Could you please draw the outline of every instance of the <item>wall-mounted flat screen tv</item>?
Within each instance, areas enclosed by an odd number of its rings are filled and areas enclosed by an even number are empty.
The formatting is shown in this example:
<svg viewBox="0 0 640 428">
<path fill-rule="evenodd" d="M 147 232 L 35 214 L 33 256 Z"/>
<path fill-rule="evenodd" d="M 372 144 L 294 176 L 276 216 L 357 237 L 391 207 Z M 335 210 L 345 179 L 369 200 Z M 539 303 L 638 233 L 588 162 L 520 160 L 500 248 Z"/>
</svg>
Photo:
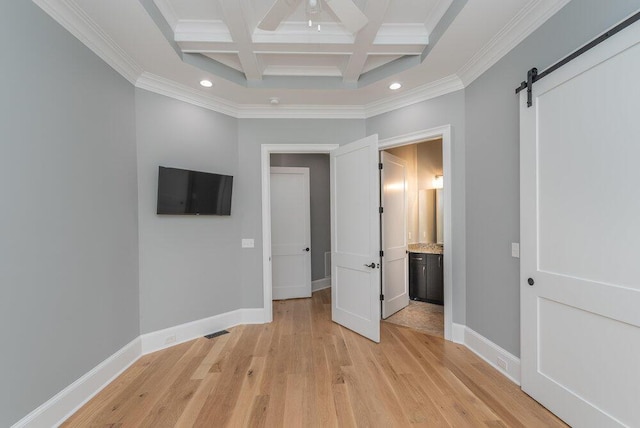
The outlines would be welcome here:
<svg viewBox="0 0 640 428">
<path fill-rule="evenodd" d="M 157 214 L 180 215 L 230 215 L 231 207 L 233 176 L 164 167 L 159 167 L 157 210 Z"/>
</svg>

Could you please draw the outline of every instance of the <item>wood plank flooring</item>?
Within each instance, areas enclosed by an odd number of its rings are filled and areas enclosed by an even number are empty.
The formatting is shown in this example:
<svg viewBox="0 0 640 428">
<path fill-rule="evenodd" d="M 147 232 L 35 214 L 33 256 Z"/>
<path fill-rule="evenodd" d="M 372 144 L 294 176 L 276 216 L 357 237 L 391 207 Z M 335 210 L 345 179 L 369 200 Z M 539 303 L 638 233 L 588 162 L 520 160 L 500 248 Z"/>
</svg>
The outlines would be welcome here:
<svg viewBox="0 0 640 428">
<path fill-rule="evenodd" d="M 525 394 L 516 386 L 464 347 L 408 328 L 384 322 L 381 326 L 381 344 L 376 344 L 330 321 L 330 290 L 324 290 L 307 299 L 274 302 L 274 322 L 270 324 L 238 326 L 230 330 L 230 334 L 211 339 L 202 338 L 144 356 L 65 422 L 64 427 L 323 427 L 341 426 L 384 427 L 424 426 L 433 427 L 542 427 L 565 426 L 561 421 Z"/>
</svg>

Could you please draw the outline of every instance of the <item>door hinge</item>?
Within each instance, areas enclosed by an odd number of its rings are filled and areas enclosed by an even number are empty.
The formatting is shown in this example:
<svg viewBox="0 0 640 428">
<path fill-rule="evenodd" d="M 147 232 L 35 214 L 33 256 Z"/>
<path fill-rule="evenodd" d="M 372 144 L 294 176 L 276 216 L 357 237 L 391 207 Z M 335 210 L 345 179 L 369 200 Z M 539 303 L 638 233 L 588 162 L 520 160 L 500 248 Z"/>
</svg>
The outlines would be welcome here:
<svg viewBox="0 0 640 428">
<path fill-rule="evenodd" d="M 383 301 L 384 301 L 384 294 L 380 294 L 380 300 Z"/>
<path fill-rule="evenodd" d="M 382 257 L 384 256 L 384 251 L 382 250 L 381 249 L 379 254 L 381 258 Z"/>
<path fill-rule="evenodd" d="M 383 207 L 379 207 L 379 213 L 382 214 L 383 214 Z"/>
<path fill-rule="evenodd" d="M 379 163 L 378 166 L 380 171 L 381 170 L 383 169 L 383 163 Z"/>
</svg>

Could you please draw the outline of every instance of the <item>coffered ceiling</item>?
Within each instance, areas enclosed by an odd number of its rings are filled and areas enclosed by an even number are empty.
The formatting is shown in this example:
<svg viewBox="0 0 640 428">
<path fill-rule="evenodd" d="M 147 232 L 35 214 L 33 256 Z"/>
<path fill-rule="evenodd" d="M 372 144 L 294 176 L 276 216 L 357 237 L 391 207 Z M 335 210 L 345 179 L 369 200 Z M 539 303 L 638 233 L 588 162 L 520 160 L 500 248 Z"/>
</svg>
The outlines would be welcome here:
<svg viewBox="0 0 640 428">
<path fill-rule="evenodd" d="M 32 0 L 48 13 L 136 86 L 239 117 L 366 117 L 463 88 L 499 59 L 564 5 L 569 0 L 109 0 Z M 203 79 L 211 80 L 213 87 L 204 89 L 199 83 Z M 401 83 L 401 89 L 392 92 L 388 86 L 393 82 Z"/>
</svg>

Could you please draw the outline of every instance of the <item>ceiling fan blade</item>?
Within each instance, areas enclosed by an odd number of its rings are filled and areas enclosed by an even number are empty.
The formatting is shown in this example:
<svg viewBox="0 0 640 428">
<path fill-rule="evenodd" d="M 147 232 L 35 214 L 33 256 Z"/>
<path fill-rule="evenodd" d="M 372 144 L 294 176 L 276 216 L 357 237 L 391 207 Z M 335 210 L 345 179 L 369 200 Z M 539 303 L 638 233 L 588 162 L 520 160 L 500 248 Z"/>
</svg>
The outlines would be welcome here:
<svg viewBox="0 0 640 428">
<path fill-rule="evenodd" d="M 348 30 L 354 34 L 361 30 L 368 22 L 368 18 L 364 14 L 351 0 L 325 0 L 325 3 Z"/>
<path fill-rule="evenodd" d="M 300 0 L 275 0 L 274 4 L 263 18 L 258 25 L 258 28 L 269 31 L 275 31 L 282 21 L 290 15 L 298 6 Z"/>
</svg>

